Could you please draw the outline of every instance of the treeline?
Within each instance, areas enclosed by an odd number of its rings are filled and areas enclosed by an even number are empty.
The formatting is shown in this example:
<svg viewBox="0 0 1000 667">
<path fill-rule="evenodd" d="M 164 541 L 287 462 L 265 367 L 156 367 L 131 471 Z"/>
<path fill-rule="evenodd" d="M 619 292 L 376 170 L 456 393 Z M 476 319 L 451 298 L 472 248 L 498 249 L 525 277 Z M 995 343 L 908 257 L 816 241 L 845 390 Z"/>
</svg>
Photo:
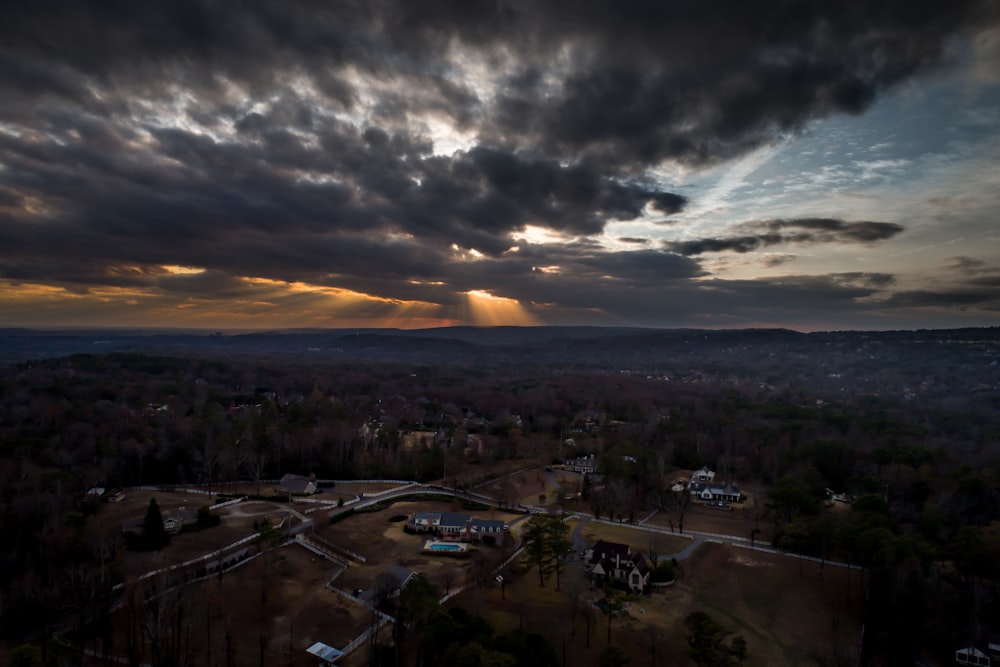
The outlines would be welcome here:
<svg viewBox="0 0 1000 667">
<path fill-rule="evenodd" d="M 56 615 L 56 607 L 109 585 L 106 564 L 117 537 L 95 533 L 85 492 L 90 488 L 199 482 L 221 492 L 233 480 L 268 480 L 290 471 L 325 478 L 402 478 L 472 484 L 488 464 L 503 459 L 545 464 L 594 453 L 603 479 L 580 489 L 591 512 L 627 520 L 651 508 L 663 509 L 681 529 L 689 504 L 669 489 L 673 470 L 708 466 L 768 502 L 747 523 L 747 536 L 771 535 L 778 546 L 817 557 L 847 559 L 866 566 L 875 604 L 907 602 L 905 613 L 882 615 L 886 629 L 872 631 L 887 643 L 922 631 L 940 651 L 975 621 L 984 622 L 996 605 L 980 605 L 977 619 L 969 617 L 970 586 L 996 588 L 1000 546 L 997 536 L 1000 403 L 996 392 L 982 391 L 975 401 L 920 407 L 917 401 L 848 393 L 835 401 L 772 367 L 771 387 L 732 386 L 616 372 L 502 365 L 431 365 L 350 362 L 298 364 L 255 358 L 235 360 L 110 353 L 20 364 L 5 369 L 0 377 L 0 612 L 5 633 L 20 637 Z M 848 511 L 830 512 L 829 491 L 857 499 Z M 789 369 L 808 362 L 796 356 Z"/>
</svg>

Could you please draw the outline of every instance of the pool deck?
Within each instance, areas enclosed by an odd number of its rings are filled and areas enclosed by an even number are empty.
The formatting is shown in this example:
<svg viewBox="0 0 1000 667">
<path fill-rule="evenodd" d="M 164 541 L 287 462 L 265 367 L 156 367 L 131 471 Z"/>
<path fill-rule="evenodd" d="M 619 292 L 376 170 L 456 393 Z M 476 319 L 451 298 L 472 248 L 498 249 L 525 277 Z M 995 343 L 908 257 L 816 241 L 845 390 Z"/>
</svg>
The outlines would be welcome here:
<svg viewBox="0 0 1000 667">
<path fill-rule="evenodd" d="M 469 544 L 464 542 L 445 542 L 433 540 L 427 540 L 423 547 L 423 552 L 434 553 L 463 553 L 467 552 L 469 548 Z"/>
</svg>

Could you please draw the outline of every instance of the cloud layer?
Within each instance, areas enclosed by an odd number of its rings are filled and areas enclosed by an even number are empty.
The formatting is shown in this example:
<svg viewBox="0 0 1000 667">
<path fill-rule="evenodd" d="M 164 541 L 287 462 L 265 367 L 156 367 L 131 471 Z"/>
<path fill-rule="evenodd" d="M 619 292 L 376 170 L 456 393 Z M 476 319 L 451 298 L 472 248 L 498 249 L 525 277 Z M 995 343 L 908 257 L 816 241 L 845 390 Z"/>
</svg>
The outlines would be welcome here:
<svg viewBox="0 0 1000 667">
<path fill-rule="evenodd" d="M 724 234 L 658 243 L 638 234 L 603 241 L 608 225 L 629 221 L 683 231 L 690 198 L 681 185 L 654 176 L 665 163 L 696 170 L 718 165 L 796 133 L 832 114 L 861 114 L 888 89 L 949 64 L 951 43 L 991 19 L 984 1 L 778 4 L 762 9 L 744 3 L 579 2 L 569 12 L 550 3 L 506 1 L 226 3 L 191 0 L 86 3 L 52 0 L 6 7 L 0 27 L 0 274 L 10 297 L 0 300 L 0 321 L 12 324 L 70 322 L 93 304 L 92 317 L 162 324 L 177 316 L 189 323 L 351 324 L 383 318 L 394 325 L 469 321 L 478 307 L 470 292 L 512 299 L 530 321 L 725 325 L 746 322 L 814 322 L 820 313 L 866 316 L 868 299 L 911 309 L 937 303 L 925 293 L 882 294 L 894 281 L 864 272 L 725 280 L 696 258 L 708 253 L 779 250 L 761 264 L 780 267 L 800 247 L 871 247 L 903 233 L 900 222 L 803 217 L 734 223 Z"/>
</svg>

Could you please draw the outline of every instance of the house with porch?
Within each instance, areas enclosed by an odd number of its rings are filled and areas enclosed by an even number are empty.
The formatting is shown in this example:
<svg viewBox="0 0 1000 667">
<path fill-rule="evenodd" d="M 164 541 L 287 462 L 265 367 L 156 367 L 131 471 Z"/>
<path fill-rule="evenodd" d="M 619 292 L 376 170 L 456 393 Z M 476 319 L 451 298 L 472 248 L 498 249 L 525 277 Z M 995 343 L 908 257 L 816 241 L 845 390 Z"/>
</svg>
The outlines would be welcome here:
<svg viewBox="0 0 1000 667">
<path fill-rule="evenodd" d="M 707 466 L 703 466 L 701 469 L 694 472 L 690 480 L 691 483 L 710 483 L 714 482 L 715 472 L 707 468 Z"/>
<path fill-rule="evenodd" d="M 600 540 L 584 553 L 585 567 L 595 585 L 602 585 L 608 581 L 622 585 L 635 592 L 643 592 L 650 582 L 650 571 L 643 554 L 633 552 L 629 545 Z"/>
<path fill-rule="evenodd" d="M 407 521 L 407 527 L 410 531 L 418 533 L 432 533 L 438 536 L 441 541 L 490 542 L 498 545 L 502 543 L 509 527 L 501 520 L 474 518 L 469 513 L 457 512 L 417 512 Z"/>
<path fill-rule="evenodd" d="M 732 484 L 719 484 L 713 483 L 691 482 L 688 486 L 688 491 L 692 496 L 704 501 L 739 502 L 742 496 L 740 488 Z"/>
<path fill-rule="evenodd" d="M 563 469 L 584 474 L 592 474 L 596 469 L 596 460 L 595 455 L 591 454 L 592 455 L 566 460 L 563 465 Z"/>
</svg>

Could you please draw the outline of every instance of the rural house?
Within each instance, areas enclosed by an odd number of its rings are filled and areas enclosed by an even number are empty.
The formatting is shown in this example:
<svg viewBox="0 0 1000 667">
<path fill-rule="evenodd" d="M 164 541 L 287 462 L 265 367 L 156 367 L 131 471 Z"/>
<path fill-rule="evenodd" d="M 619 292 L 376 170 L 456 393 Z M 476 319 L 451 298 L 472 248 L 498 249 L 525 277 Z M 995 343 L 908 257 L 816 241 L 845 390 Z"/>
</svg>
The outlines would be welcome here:
<svg viewBox="0 0 1000 667">
<path fill-rule="evenodd" d="M 585 552 L 585 567 L 596 585 L 602 585 L 607 581 L 621 584 L 636 592 L 642 592 L 650 582 L 650 572 L 645 559 L 640 553 L 633 553 L 628 545 L 601 540 Z"/>
<path fill-rule="evenodd" d="M 506 532 L 508 528 L 502 520 L 472 518 L 470 514 L 459 512 L 417 512 L 408 520 L 407 527 L 410 531 L 418 533 L 436 533 L 443 541 L 492 542 L 498 545 L 502 543 Z"/>
<path fill-rule="evenodd" d="M 290 473 L 286 473 L 280 480 L 277 488 L 278 492 L 299 495 L 310 495 L 316 493 L 317 487 L 315 476 L 304 476 Z"/>
<path fill-rule="evenodd" d="M 596 468 L 596 462 L 595 455 L 591 454 L 591 455 L 568 460 L 563 464 L 563 468 L 566 470 L 577 472 L 584 474 L 590 474 L 594 472 Z"/>
<path fill-rule="evenodd" d="M 739 502 L 741 495 L 740 487 L 730 484 L 723 484 L 692 482 L 688 485 L 688 490 L 691 495 L 705 501 Z"/>
<path fill-rule="evenodd" d="M 701 469 L 693 473 L 690 482 L 693 483 L 713 483 L 715 476 L 715 472 L 707 468 L 707 466 L 703 466 Z"/>
</svg>

